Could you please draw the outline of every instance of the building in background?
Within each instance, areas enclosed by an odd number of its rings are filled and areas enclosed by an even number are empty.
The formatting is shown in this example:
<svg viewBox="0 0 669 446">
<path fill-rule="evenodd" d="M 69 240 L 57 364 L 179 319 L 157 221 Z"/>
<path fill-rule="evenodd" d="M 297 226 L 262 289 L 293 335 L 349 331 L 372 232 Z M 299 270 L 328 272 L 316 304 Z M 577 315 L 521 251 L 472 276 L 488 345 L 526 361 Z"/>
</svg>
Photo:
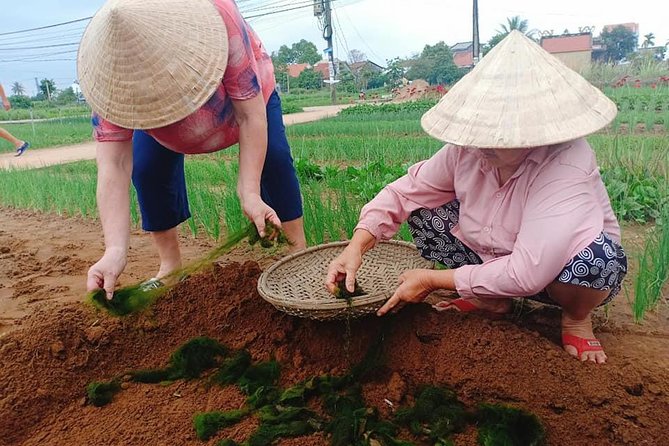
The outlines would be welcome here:
<svg viewBox="0 0 669 446">
<path fill-rule="evenodd" d="M 470 68 L 474 66 L 473 59 L 473 44 L 470 40 L 470 42 L 460 42 L 450 47 L 451 51 L 453 55 L 453 60 L 456 66 L 460 68 Z"/>
<path fill-rule="evenodd" d="M 583 33 L 543 36 L 540 42 L 541 47 L 555 56 L 572 69 L 578 71 L 586 67 L 591 63 L 593 48 L 593 37 L 591 32 L 585 32 Z"/>
</svg>

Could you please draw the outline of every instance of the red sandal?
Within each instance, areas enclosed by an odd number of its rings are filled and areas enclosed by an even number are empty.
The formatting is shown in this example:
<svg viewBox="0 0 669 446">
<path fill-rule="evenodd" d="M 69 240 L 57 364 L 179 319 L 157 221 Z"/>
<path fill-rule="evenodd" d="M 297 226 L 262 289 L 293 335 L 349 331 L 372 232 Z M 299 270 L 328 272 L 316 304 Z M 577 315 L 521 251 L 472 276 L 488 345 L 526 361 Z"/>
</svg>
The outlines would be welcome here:
<svg viewBox="0 0 669 446">
<path fill-rule="evenodd" d="M 569 334 L 562 334 L 562 339 L 563 347 L 568 345 L 574 347 L 577 352 L 577 358 L 582 361 L 582 353 L 589 352 L 603 351 L 603 348 L 599 340 L 595 338 L 585 338 Z"/>
</svg>

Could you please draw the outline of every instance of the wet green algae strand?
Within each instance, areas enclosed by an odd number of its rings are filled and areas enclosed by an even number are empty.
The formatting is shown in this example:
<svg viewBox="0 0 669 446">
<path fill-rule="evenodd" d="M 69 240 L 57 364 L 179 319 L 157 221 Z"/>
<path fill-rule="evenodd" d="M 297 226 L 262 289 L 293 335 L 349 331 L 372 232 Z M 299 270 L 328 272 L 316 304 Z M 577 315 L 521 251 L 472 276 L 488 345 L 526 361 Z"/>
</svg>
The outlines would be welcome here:
<svg viewBox="0 0 669 446">
<path fill-rule="evenodd" d="M 243 409 L 197 413 L 192 420 L 196 436 L 202 440 L 210 440 L 222 429 L 234 425 L 250 415 L 258 416 L 261 425 L 241 445 L 229 439 L 220 440 L 216 446 L 258 446 L 269 445 L 279 438 L 297 437 L 321 431 L 328 433 L 332 446 L 410 446 L 414 443 L 396 438 L 405 428 L 424 443 L 440 446 L 452 445 L 450 437 L 471 425 L 478 426 L 478 443 L 483 446 L 538 446 L 543 444 L 545 432 L 537 417 L 519 409 L 502 405 L 484 404 L 469 411 L 452 390 L 445 387 L 425 386 L 418 392 L 413 406 L 399 409 L 392 420 L 383 419 L 375 408 L 367 407 L 362 396 L 361 383 L 383 364 L 382 336 L 372 346 L 362 361 L 343 376 L 324 375 L 312 377 L 286 389 L 279 388 L 280 366 L 276 361 L 253 363 L 248 351 L 231 351 L 216 341 L 208 338 L 196 338 L 184 344 L 171 355 L 168 366 L 162 369 L 133 371 L 126 373 L 133 382 L 155 382 L 199 378 L 206 370 L 217 369 L 207 378 L 210 385 L 224 386 L 234 384 L 248 397 Z M 120 392 L 120 376 L 106 383 L 94 382 L 87 387 L 88 400 L 97 407 L 111 402 L 115 393 Z M 323 416 L 308 408 L 307 404 L 314 398 L 320 398 Z"/>
<path fill-rule="evenodd" d="M 218 258 L 231 250 L 244 239 L 248 239 L 250 245 L 258 244 L 264 248 L 286 245 L 289 241 L 281 230 L 271 223 L 267 222 L 266 233 L 270 235 L 261 238 L 254 224 L 250 224 L 245 228 L 228 236 L 224 242 L 203 258 L 176 271 L 167 276 L 163 281 L 167 283 L 173 282 L 177 283 L 187 277 L 208 267 Z M 172 287 L 166 286 L 149 289 L 141 283 L 117 289 L 114 293 L 113 299 L 107 299 L 105 290 L 101 289 L 89 294 L 88 300 L 96 307 L 106 311 L 113 316 L 120 317 L 137 313 L 151 306 L 157 299 L 168 291 Z"/>
</svg>

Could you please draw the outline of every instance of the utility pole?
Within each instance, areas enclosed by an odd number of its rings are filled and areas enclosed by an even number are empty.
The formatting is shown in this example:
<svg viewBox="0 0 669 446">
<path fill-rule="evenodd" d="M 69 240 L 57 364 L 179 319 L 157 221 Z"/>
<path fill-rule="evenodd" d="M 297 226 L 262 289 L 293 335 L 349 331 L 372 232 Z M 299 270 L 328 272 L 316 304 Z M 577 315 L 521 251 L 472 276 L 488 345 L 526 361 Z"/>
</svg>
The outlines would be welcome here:
<svg viewBox="0 0 669 446">
<path fill-rule="evenodd" d="M 336 81 L 335 79 L 337 72 L 334 61 L 333 43 L 332 39 L 333 35 L 331 8 L 331 0 L 324 0 L 324 19 L 323 36 L 327 43 L 327 47 L 326 51 L 328 54 L 329 79 L 327 81 L 330 85 L 331 102 L 333 105 L 337 103 L 336 94 Z"/>
<path fill-rule="evenodd" d="M 475 65 L 479 62 L 480 48 L 479 35 L 478 12 L 478 0 L 473 0 L 473 49 L 472 47 L 473 55 L 473 64 Z"/>
</svg>

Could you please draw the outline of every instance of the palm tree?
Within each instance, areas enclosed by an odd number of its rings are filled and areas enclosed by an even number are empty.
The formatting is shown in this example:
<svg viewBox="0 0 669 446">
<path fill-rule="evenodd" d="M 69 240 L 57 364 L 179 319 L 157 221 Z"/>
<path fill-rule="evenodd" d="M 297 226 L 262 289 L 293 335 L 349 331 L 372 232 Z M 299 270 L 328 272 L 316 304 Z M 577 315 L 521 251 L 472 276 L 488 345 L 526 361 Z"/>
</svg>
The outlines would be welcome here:
<svg viewBox="0 0 669 446">
<path fill-rule="evenodd" d="M 652 47 L 655 43 L 655 38 L 654 33 L 651 32 L 651 33 L 644 35 L 644 42 L 642 43 L 642 47 L 645 48 Z"/>
<path fill-rule="evenodd" d="M 22 84 L 17 81 L 12 84 L 11 90 L 14 95 L 21 96 L 25 94 L 25 89 Z"/>
<path fill-rule="evenodd" d="M 509 34 L 513 30 L 517 30 L 523 33 L 526 33 L 528 29 L 528 20 L 523 19 L 519 16 L 515 16 L 513 17 L 507 18 L 507 24 L 500 24 L 502 30 L 497 30 L 498 34 L 501 34 L 505 36 Z"/>
</svg>

